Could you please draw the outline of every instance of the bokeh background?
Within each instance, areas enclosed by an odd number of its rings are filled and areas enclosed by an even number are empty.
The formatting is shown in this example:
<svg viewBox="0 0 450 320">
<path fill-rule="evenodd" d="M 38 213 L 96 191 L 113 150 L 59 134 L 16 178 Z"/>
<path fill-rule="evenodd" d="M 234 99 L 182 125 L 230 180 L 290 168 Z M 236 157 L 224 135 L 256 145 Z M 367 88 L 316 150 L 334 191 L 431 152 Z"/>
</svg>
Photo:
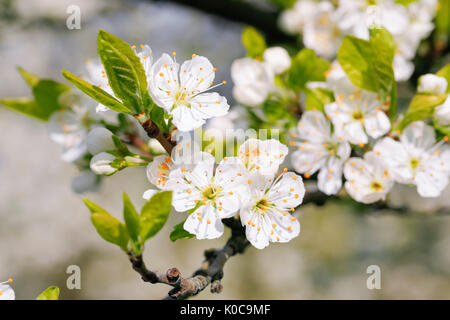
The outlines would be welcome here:
<svg viewBox="0 0 450 320">
<path fill-rule="evenodd" d="M 394 191 L 389 201 L 401 205 L 410 205 L 412 210 L 400 213 L 387 211 L 369 212 L 331 202 L 324 207 L 302 206 L 299 210 L 302 233 L 288 244 L 272 244 L 262 252 L 250 246 L 244 255 L 234 257 L 226 264 L 222 295 L 212 295 L 207 289 L 195 298 L 208 299 L 450 299 L 450 213 L 444 209 L 450 206 L 450 189 L 438 200 L 429 201 L 419 200 L 412 190 L 405 187 Z M 0 281 L 12 277 L 17 299 L 33 299 L 49 285 L 60 286 L 62 299 L 159 299 L 167 293 L 168 286 L 145 284 L 132 269 L 125 255 L 116 247 L 107 243 L 97 235 L 79 195 L 71 191 L 71 179 L 76 173 L 74 166 L 60 160 L 60 148 L 48 139 L 46 125 L 0 107 Z M 240 33 L 245 24 L 216 16 L 182 5 L 164 1 L 15 0 L 0 0 L 0 97 L 30 95 L 29 90 L 15 69 L 19 65 L 38 75 L 63 81 L 60 71 L 64 68 L 79 74 L 83 73 L 85 60 L 96 56 L 96 35 L 99 28 L 103 28 L 130 43 L 148 43 L 155 55 L 175 51 L 180 59 L 187 58 L 194 52 L 208 56 L 219 69 L 216 77 L 231 82 L 229 68 L 233 60 L 246 54 L 240 43 Z M 204 249 L 222 246 L 226 237 L 213 241 L 182 240 L 172 243 L 168 236 L 172 226 L 185 217 L 173 212 L 165 228 L 148 243 L 145 252 L 146 261 L 152 268 L 163 270 L 176 265 L 185 276 L 199 267 Z M 126 190 L 137 206 L 143 205 L 142 192 L 150 187 L 143 168 L 130 168 L 106 179 L 98 192 L 85 195 L 120 218 L 122 210 L 121 193 Z M 66 285 L 66 267 L 77 264 L 81 269 L 82 290 L 67 290 Z M 67 7 L 72 4 L 80 5 L 82 16 L 81 30 L 68 30 L 66 26 Z M 381 290 L 368 290 L 366 286 L 366 268 L 373 264 L 381 267 Z M 246 1 L 272 17 L 275 9 L 263 1 Z M 407 83 L 400 88 L 401 95 L 408 96 L 415 89 Z M 231 84 L 219 89 L 231 102 Z"/>
</svg>

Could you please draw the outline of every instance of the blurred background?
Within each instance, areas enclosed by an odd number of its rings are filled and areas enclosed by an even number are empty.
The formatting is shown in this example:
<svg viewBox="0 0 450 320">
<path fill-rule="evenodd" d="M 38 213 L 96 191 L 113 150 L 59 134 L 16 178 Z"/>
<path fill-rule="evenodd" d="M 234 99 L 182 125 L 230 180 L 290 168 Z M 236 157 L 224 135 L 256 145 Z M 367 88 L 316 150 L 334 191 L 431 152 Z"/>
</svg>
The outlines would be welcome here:
<svg viewBox="0 0 450 320">
<path fill-rule="evenodd" d="M 244 255 L 234 257 L 226 264 L 222 295 L 213 295 L 206 290 L 194 298 L 214 299 L 450 299 L 450 211 L 450 189 L 439 200 L 421 201 L 408 186 L 393 191 L 390 202 L 400 205 L 408 205 L 413 209 L 401 213 L 387 211 L 367 212 L 355 207 L 331 202 L 325 206 L 300 206 L 299 213 L 302 231 L 299 237 L 287 244 L 272 244 L 262 252 L 250 246 Z M 17 299 L 33 299 L 49 285 L 58 285 L 61 290 L 61 299 L 159 299 L 167 293 L 168 286 L 145 284 L 132 269 L 125 254 L 116 247 L 100 239 L 90 221 L 88 212 L 79 195 L 71 191 L 71 179 L 76 173 L 75 166 L 60 160 L 60 147 L 48 139 L 46 125 L 1 107 L 0 110 L 0 282 L 12 276 Z M 295 48 L 296 40 L 277 29 L 277 6 L 266 1 L 230 1 L 230 6 L 222 5 L 228 1 L 193 1 L 194 7 L 187 1 L 162 1 L 0 0 L 0 97 L 31 95 L 28 88 L 15 69 L 20 66 L 37 75 L 62 81 L 61 69 L 67 69 L 77 74 L 85 72 L 85 60 L 96 56 L 96 38 L 98 29 L 103 28 L 131 44 L 150 44 L 156 57 L 165 52 L 176 51 L 181 60 L 189 57 L 194 52 L 208 57 L 219 68 L 216 79 L 230 81 L 230 66 L 233 60 L 246 55 L 240 41 L 244 12 L 249 22 L 263 30 L 272 44 L 282 41 L 292 41 Z M 165 270 L 176 265 L 186 277 L 200 266 L 205 249 L 222 246 L 227 237 L 212 241 L 180 240 L 173 244 L 168 238 L 173 225 L 183 220 L 184 215 L 174 212 L 163 230 L 146 246 L 145 259 L 151 269 Z M 143 204 L 142 192 L 150 187 L 143 168 L 130 168 L 104 180 L 100 192 L 84 194 L 120 218 L 122 209 L 121 194 L 126 190 L 138 208 Z M 67 7 L 74 4 L 81 8 L 81 30 L 68 30 L 66 26 Z M 69 290 L 66 286 L 68 265 L 78 265 L 81 269 L 81 290 Z M 368 265 L 378 265 L 381 269 L 381 290 L 369 290 L 366 286 Z M 414 90 L 414 77 L 411 83 L 400 86 L 400 95 L 409 98 Z M 231 84 L 219 89 L 231 101 Z M 242 5 L 243 11 L 236 11 L 237 5 Z M 218 3 L 219 10 L 210 3 Z"/>
</svg>

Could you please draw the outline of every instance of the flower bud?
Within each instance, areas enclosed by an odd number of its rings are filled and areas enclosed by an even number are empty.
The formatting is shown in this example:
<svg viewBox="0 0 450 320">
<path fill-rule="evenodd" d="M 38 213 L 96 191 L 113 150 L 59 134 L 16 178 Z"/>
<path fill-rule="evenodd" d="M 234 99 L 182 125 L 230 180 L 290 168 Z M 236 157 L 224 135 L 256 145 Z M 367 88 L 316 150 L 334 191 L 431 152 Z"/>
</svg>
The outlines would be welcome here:
<svg viewBox="0 0 450 320">
<path fill-rule="evenodd" d="M 425 74 L 419 78 L 418 92 L 420 93 L 424 92 L 433 94 L 437 95 L 444 94 L 446 91 L 447 86 L 447 82 L 445 78 L 437 76 L 433 74 Z"/>
<path fill-rule="evenodd" d="M 94 155 L 101 153 L 106 151 L 115 149 L 114 143 L 112 139 L 112 132 L 105 128 L 101 127 L 93 128 L 89 133 L 87 137 L 87 147 L 89 152 Z"/>
<path fill-rule="evenodd" d="M 112 174 L 117 171 L 117 168 L 115 168 L 111 166 L 111 162 L 115 160 L 115 157 L 111 154 L 104 152 L 100 152 L 102 153 L 97 154 L 91 159 L 90 163 L 90 167 L 93 172 L 100 175 L 105 174 L 105 175 Z"/>
<path fill-rule="evenodd" d="M 269 67 L 275 74 L 279 74 L 283 72 L 289 68 L 291 64 L 291 59 L 288 53 L 284 48 L 280 47 L 271 47 L 264 51 L 263 57 L 266 63 Z"/>
<path fill-rule="evenodd" d="M 153 196 L 154 195 L 160 191 L 153 189 L 149 189 L 145 191 L 142 197 L 146 200 L 150 200 Z"/>
<path fill-rule="evenodd" d="M 450 95 L 448 95 L 447 98 L 443 104 L 436 107 L 434 113 L 436 120 L 440 125 L 446 126 L 450 125 Z"/>
</svg>

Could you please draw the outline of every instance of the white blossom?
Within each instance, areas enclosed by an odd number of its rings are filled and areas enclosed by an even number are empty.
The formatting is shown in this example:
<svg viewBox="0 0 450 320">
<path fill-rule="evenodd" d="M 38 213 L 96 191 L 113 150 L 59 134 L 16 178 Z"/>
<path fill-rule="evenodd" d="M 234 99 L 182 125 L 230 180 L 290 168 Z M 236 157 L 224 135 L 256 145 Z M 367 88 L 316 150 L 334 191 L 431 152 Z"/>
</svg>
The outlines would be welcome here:
<svg viewBox="0 0 450 320">
<path fill-rule="evenodd" d="M 326 58 L 330 58 L 334 57 L 342 41 L 344 35 L 338 27 L 338 21 L 335 12 L 334 6 L 329 1 L 321 1 L 318 5 L 314 15 L 304 23 L 303 32 L 303 40 L 305 47 L 313 49 L 317 54 Z"/>
<path fill-rule="evenodd" d="M 116 158 L 115 156 L 109 153 L 105 152 L 101 152 L 92 157 L 90 163 L 90 167 L 93 172 L 99 175 L 110 175 L 118 171 L 118 169 L 111 166 L 111 162 L 113 162 Z"/>
<path fill-rule="evenodd" d="M 225 218 L 232 217 L 239 209 L 241 205 L 241 195 L 248 194 L 245 176 L 241 173 L 243 168 L 236 164 L 228 163 L 224 160 L 220 162 L 214 173 L 214 164 L 215 160 L 212 155 L 205 153 L 203 160 L 199 161 L 193 170 L 188 170 L 183 178 L 179 178 L 171 179 L 170 188 L 173 192 L 173 197 L 172 204 L 176 211 L 181 212 L 192 210 L 192 212 L 186 220 L 184 224 L 184 229 L 191 233 L 196 235 L 197 239 L 212 239 L 220 237 L 224 231 L 224 227 L 221 220 Z"/>
<path fill-rule="evenodd" d="M 357 88 L 347 79 L 343 79 L 338 83 L 336 83 L 334 90 L 335 102 L 325 105 L 325 109 L 328 116 L 331 120 L 337 133 L 342 136 L 343 139 L 348 141 L 353 144 L 368 144 L 368 136 L 376 139 L 387 133 L 390 128 L 390 123 L 389 119 L 383 110 L 383 107 L 378 96 L 374 93 Z"/>
<path fill-rule="evenodd" d="M 93 156 L 101 152 L 105 152 L 106 151 L 116 149 L 112 137 L 113 133 L 107 129 L 103 127 L 97 127 L 92 129 L 87 136 L 87 149 Z"/>
<path fill-rule="evenodd" d="M 155 103 L 171 115 L 173 123 L 180 131 L 190 131 L 199 127 L 205 123 L 205 120 L 217 116 L 224 116 L 228 111 L 229 107 L 226 98 L 214 92 L 204 92 L 213 88 L 212 84 L 214 79 L 216 69 L 212 65 L 206 57 L 193 55 L 191 60 L 186 61 L 180 66 L 166 53 L 152 65 L 149 82 L 149 91 Z"/>
<path fill-rule="evenodd" d="M 288 10 L 283 11 L 280 17 L 280 25 L 283 30 L 292 34 L 300 33 L 306 21 L 310 20 L 315 14 L 317 9 L 317 2 L 309 0 L 302 0 L 295 3 L 293 8 Z"/>
<path fill-rule="evenodd" d="M 418 90 L 417 88 L 418 93 L 426 93 L 436 95 L 440 95 L 445 93 L 447 88 L 447 81 L 445 78 L 432 74 L 424 74 L 426 75 L 422 75 L 419 79 Z"/>
<path fill-rule="evenodd" d="M 418 193 L 423 197 L 438 197 L 448 183 L 448 177 L 450 170 L 450 150 L 448 146 L 444 145 L 445 141 L 436 142 L 434 129 L 420 120 L 419 122 L 414 122 L 404 129 L 400 137 L 400 141 L 396 141 L 391 138 L 387 137 L 377 143 L 374 148 L 376 155 L 386 163 L 395 181 L 405 184 L 412 184 L 417 186 Z"/>
<path fill-rule="evenodd" d="M 0 282 L 0 300 L 15 300 L 15 293 L 14 291 L 9 284 L 10 283 L 13 281 L 11 278 L 4 282 Z"/>
<path fill-rule="evenodd" d="M 254 180 L 250 184 L 250 196 L 247 201 L 243 203 L 240 213 L 242 225 L 246 227 L 246 236 L 252 245 L 260 250 L 269 245 L 269 242 L 287 242 L 299 235 L 300 231 L 300 225 L 296 218 L 292 216 L 289 212 L 293 212 L 297 206 L 301 204 L 305 193 L 303 182 L 301 177 L 292 172 L 288 172 L 280 175 L 275 181 L 271 178 L 258 174 L 254 176 Z"/>
<path fill-rule="evenodd" d="M 440 105 L 435 108 L 434 113 L 434 118 L 436 119 L 437 123 L 441 125 L 446 126 L 450 125 L 450 94 L 449 94 L 443 104 Z"/>
<path fill-rule="evenodd" d="M 240 146 L 237 159 L 233 157 L 228 159 L 231 162 L 240 162 L 245 168 L 245 169 L 251 179 L 253 174 L 261 174 L 272 178 L 278 170 L 281 163 L 283 162 L 289 151 L 285 145 L 274 139 L 265 140 L 253 139 L 249 139 Z"/>
<path fill-rule="evenodd" d="M 375 202 L 379 200 L 385 200 L 386 195 L 393 186 L 394 182 L 385 164 L 373 151 L 365 153 L 364 158 L 350 158 L 346 163 L 344 167 L 344 173 L 346 180 L 345 187 L 350 196 L 359 202 L 367 204 Z"/>
<path fill-rule="evenodd" d="M 47 127 L 50 139 L 63 147 L 62 156 L 63 161 L 72 162 L 82 157 L 87 151 L 86 137 L 89 129 L 93 124 L 93 122 L 96 118 L 89 108 L 76 105 L 69 109 L 65 109 L 61 111 L 54 112 L 51 116 L 47 124 Z"/>
<path fill-rule="evenodd" d="M 281 74 L 290 67 L 291 63 L 291 59 L 288 53 L 285 48 L 279 47 L 271 47 L 264 50 L 263 57 L 266 64 L 272 71 L 275 74 Z"/>
<path fill-rule="evenodd" d="M 318 171 L 318 189 L 329 195 L 336 194 L 340 189 L 342 185 L 342 174 L 344 162 L 349 158 L 351 150 L 350 145 L 334 132 L 331 132 L 330 124 L 321 111 L 306 111 L 303 115 L 298 124 L 298 135 L 293 135 L 301 140 L 295 143 L 297 149 L 292 156 L 292 163 L 296 171 L 308 177 Z"/>
<path fill-rule="evenodd" d="M 274 86 L 273 81 L 273 74 L 265 64 L 264 62 L 260 62 L 247 57 L 245 58 L 238 59 L 233 62 L 231 68 L 231 76 L 234 83 L 233 91 L 233 95 L 236 101 L 244 105 L 254 107 L 259 105 L 265 101 L 268 95 L 273 89 Z"/>
</svg>

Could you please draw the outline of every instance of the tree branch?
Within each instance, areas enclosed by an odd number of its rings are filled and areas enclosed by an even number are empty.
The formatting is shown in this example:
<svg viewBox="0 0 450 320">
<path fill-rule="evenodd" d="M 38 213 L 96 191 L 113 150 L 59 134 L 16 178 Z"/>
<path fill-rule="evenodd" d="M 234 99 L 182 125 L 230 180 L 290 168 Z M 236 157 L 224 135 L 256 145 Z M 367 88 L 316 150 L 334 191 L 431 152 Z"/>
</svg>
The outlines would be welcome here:
<svg viewBox="0 0 450 320">
<path fill-rule="evenodd" d="M 184 5 L 227 20 L 251 25 L 261 31 L 266 35 L 266 39 L 269 44 L 273 44 L 283 42 L 298 44 L 297 38 L 285 33 L 278 28 L 278 22 L 279 12 L 275 11 L 264 10 L 247 2 L 236 0 L 152 0 L 155 2 L 171 2 Z"/>
</svg>

